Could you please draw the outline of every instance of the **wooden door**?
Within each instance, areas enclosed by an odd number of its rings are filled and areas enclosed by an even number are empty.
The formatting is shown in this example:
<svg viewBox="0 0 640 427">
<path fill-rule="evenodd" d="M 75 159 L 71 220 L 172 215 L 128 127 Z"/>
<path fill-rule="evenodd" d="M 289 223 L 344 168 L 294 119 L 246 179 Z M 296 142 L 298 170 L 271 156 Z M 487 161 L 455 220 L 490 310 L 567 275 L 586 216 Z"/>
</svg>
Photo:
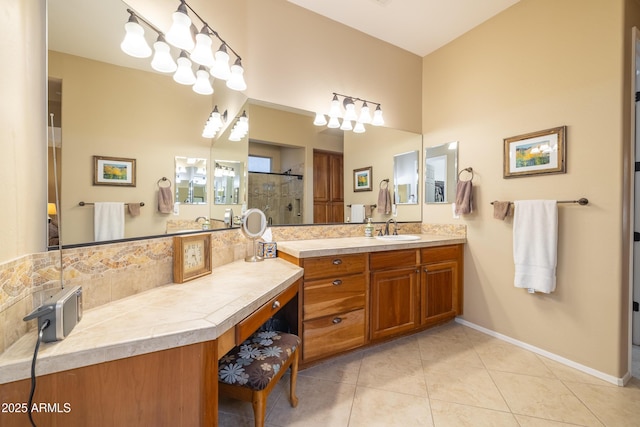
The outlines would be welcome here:
<svg viewBox="0 0 640 427">
<path fill-rule="evenodd" d="M 318 150 L 314 150 L 313 159 L 313 182 L 314 214 L 314 223 L 342 223 L 344 220 L 344 201 L 343 178 L 343 157 L 342 153 L 327 152 Z"/>
</svg>

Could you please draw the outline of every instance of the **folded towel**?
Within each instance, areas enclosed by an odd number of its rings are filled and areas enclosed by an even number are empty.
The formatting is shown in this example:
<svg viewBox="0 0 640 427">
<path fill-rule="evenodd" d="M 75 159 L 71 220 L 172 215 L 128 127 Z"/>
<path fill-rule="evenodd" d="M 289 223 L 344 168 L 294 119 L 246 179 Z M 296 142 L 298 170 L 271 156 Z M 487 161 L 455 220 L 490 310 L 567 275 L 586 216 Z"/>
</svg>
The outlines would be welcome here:
<svg viewBox="0 0 640 427">
<path fill-rule="evenodd" d="M 458 181 L 456 188 L 455 213 L 459 215 L 460 214 L 468 214 L 472 212 L 472 181 L 470 180 L 468 181 Z"/>
<path fill-rule="evenodd" d="M 94 237 L 95 241 L 115 240 L 124 238 L 124 203 L 120 202 L 96 202 L 94 206 Z"/>
<path fill-rule="evenodd" d="M 557 243 L 558 239 L 557 228 L 557 202 L 553 200 L 530 200 L 526 201 L 515 201 L 515 209 L 513 227 L 513 252 L 515 267 L 515 276 L 514 283 L 515 287 L 528 289 L 531 293 L 536 291 L 547 293 L 553 292 L 556 287 Z"/>
<path fill-rule="evenodd" d="M 387 187 L 379 189 L 379 192 L 377 204 L 377 211 L 386 215 L 390 214 L 392 208 L 391 195 Z"/>
<path fill-rule="evenodd" d="M 351 207 L 351 217 L 350 221 L 354 223 L 363 223 L 365 219 L 365 206 L 362 204 L 352 204 Z"/>
<path fill-rule="evenodd" d="M 171 186 L 165 187 L 159 187 L 158 198 L 158 209 L 160 213 L 171 213 L 173 210 L 173 196 Z"/>
<path fill-rule="evenodd" d="M 140 204 L 138 203 L 128 203 L 128 210 L 129 214 L 133 217 L 139 216 L 140 214 Z"/>
<path fill-rule="evenodd" d="M 507 201 L 495 201 L 493 202 L 494 210 L 493 216 L 495 219 L 504 220 L 509 214 L 510 209 L 511 205 L 511 202 Z"/>
</svg>

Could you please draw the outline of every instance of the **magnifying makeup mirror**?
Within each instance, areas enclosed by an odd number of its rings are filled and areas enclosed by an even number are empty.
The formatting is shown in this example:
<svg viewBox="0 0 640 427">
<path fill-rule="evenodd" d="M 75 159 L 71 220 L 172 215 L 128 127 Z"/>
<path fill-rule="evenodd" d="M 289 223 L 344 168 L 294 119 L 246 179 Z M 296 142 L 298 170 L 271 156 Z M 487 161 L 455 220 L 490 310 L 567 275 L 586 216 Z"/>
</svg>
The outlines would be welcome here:
<svg viewBox="0 0 640 427">
<path fill-rule="evenodd" d="M 248 210 L 247 210 L 242 219 L 242 224 L 241 228 L 244 235 L 248 238 L 252 240 L 253 250 L 253 255 L 244 258 L 246 262 L 256 262 L 263 261 L 263 258 L 258 256 L 257 253 L 256 240 L 260 238 L 265 232 L 267 225 L 267 221 L 263 211 L 253 208 Z"/>
</svg>

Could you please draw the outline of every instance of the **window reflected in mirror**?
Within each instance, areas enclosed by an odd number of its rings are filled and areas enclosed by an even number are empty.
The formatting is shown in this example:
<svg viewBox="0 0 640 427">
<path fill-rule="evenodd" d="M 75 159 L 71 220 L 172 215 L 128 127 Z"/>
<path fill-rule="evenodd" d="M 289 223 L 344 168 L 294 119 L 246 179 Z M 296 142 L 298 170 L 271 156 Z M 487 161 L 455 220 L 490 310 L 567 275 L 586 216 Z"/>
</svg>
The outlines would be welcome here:
<svg viewBox="0 0 640 427">
<path fill-rule="evenodd" d="M 394 176 L 394 198 L 396 204 L 417 204 L 419 191 L 418 187 L 419 183 L 419 152 L 416 150 L 394 156 L 393 172 Z"/>
<path fill-rule="evenodd" d="M 457 164 L 458 142 L 451 142 L 446 144 L 433 147 L 427 147 L 425 150 L 425 203 L 453 203 L 455 200 L 455 195 L 457 179 Z"/>
<path fill-rule="evenodd" d="M 179 157 L 175 157 L 175 165 L 176 175 L 175 179 L 176 185 L 176 201 L 182 204 L 207 204 L 207 159 L 203 158 Z"/>
</svg>

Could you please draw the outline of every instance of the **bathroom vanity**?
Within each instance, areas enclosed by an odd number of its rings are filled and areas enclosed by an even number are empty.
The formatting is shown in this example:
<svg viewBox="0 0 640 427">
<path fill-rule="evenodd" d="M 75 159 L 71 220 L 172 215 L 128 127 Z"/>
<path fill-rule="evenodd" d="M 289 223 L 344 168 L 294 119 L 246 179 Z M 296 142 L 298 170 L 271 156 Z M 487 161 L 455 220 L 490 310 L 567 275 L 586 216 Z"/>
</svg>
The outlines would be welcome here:
<svg viewBox="0 0 640 427">
<path fill-rule="evenodd" d="M 418 235 L 419 239 L 410 241 L 400 240 L 394 241 L 355 237 L 345 238 L 278 242 L 278 256 L 304 268 L 303 284 L 299 301 L 299 328 L 302 339 L 302 367 L 344 352 L 427 328 L 452 319 L 461 314 L 463 309 L 463 246 L 466 238 L 428 235 Z"/>
</svg>

